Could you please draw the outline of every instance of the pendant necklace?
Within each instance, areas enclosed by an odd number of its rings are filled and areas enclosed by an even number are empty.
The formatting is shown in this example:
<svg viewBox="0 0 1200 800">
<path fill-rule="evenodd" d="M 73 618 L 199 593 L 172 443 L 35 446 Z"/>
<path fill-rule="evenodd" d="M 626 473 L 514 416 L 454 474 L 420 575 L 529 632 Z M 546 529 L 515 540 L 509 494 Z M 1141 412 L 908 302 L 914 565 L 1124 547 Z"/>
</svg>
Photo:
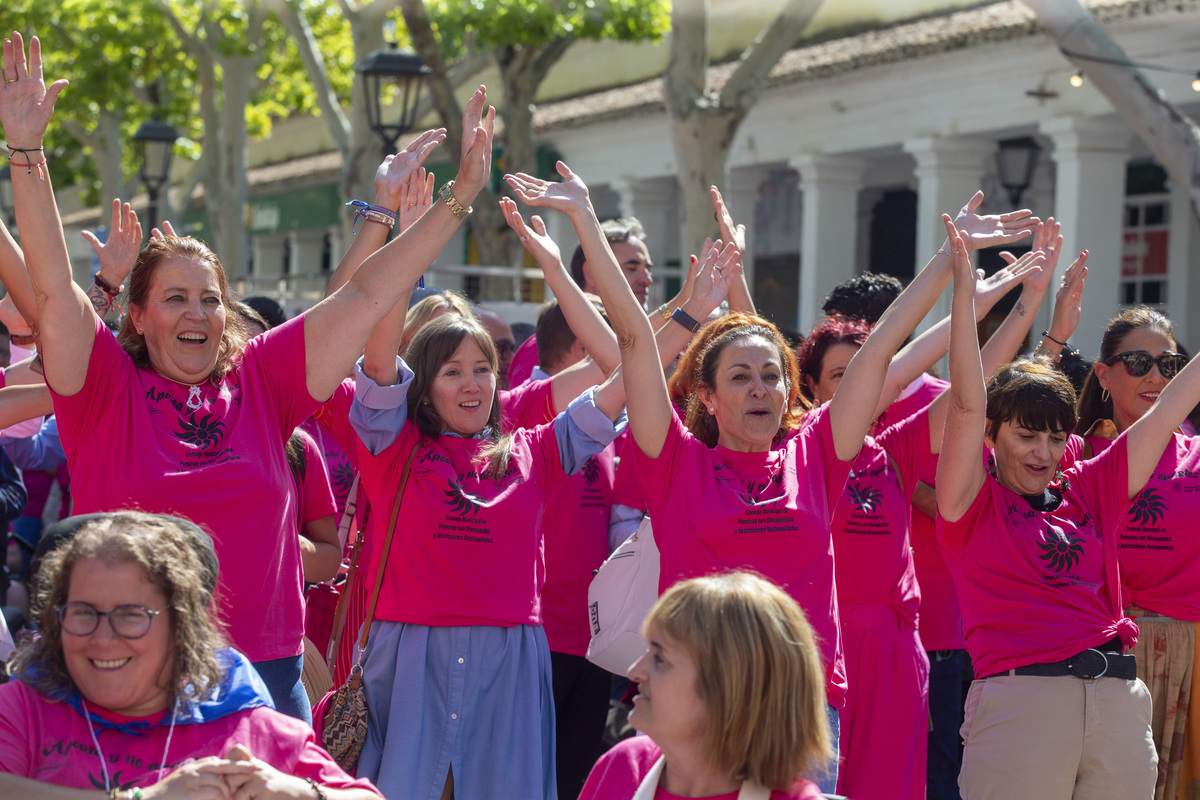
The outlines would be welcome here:
<svg viewBox="0 0 1200 800">
<path fill-rule="evenodd" d="M 111 781 L 107 767 L 107 762 L 98 741 L 97 735 L 92 724 L 90 711 L 85 700 L 81 698 L 84 714 L 94 746 L 101 761 L 102 773 L 104 777 L 106 791 L 112 791 Z M 171 720 L 165 744 L 158 771 L 157 782 L 161 782 L 165 769 L 168 752 L 176 722 L 176 715 L 173 708 L 171 712 Z"/>
</svg>

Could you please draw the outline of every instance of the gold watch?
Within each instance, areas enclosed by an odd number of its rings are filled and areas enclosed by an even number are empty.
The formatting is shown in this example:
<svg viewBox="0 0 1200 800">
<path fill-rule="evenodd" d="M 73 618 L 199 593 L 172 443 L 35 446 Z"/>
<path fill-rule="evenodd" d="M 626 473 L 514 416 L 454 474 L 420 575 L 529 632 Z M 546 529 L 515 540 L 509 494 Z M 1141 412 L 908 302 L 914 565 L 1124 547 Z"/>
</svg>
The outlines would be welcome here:
<svg viewBox="0 0 1200 800">
<path fill-rule="evenodd" d="M 454 184 L 454 180 L 450 180 L 443 186 L 439 192 L 439 199 L 444 201 L 453 214 L 459 219 L 464 219 L 473 212 L 473 207 L 464 207 L 455 197 L 452 191 Z"/>
</svg>

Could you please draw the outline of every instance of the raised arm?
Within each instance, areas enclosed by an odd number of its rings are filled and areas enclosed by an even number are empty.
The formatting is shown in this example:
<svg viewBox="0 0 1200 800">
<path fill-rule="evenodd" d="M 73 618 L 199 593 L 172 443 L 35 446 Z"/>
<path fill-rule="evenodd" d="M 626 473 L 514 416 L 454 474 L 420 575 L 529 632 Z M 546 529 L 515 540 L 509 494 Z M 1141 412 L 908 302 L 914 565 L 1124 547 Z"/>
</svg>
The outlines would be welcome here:
<svg viewBox="0 0 1200 800">
<path fill-rule="evenodd" d="M 733 243 L 738 250 L 739 274 L 731 286 L 728 297 L 730 311 L 753 315 L 757 314 L 746 279 L 743 261 L 747 245 L 746 240 L 746 228 L 744 224 L 734 224 L 720 191 L 715 185 L 710 190 L 721 240 L 726 243 Z"/>
<path fill-rule="evenodd" d="M 953 258 L 954 280 L 951 321 L 952 326 L 949 356 L 950 386 L 941 452 L 936 475 L 937 512 L 948 521 L 953 522 L 962 518 L 983 486 L 985 475 L 982 457 L 986 419 L 986 395 L 976 325 L 972 308 L 975 278 L 962 237 L 955 230 L 949 218 L 945 217 Z"/>
<path fill-rule="evenodd" d="M 32 37 L 27 60 L 21 34 L 15 32 L 3 43 L 3 66 L 6 84 L 0 90 L 0 118 L 9 147 L 15 154 L 10 162 L 17 221 L 36 305 L 36 318 L 55 321 L 40 331 L 40 349 L 45 357 L 46 379 L 60 395 L 70 396 L 82 389 L 95 335 L 95 315 L 89 300 L 72 279 L 70 263 L 61 222 L 42 148 L 44 133 L 53 113 L 54 103 L 68 82 L 60 79 L 47 88 L 44 82 L 39 39 Z"/>
<path fill-rule="evenodd" d="M 875 410 L 881 396 L 888 365 L 904 340 L 928 312 L 950 278 L 949 251 L 944 247 L 915 278 L 883 315 L 866 341 L 848 365 L 839 390 L 829 405 L 836 452 L 839 459 L 847 461 L 856 456 L 875 417 Z M 963 246 L 976 249 L 1017 240 L 1032 233 L 1038 221 L 1027 209 L 999 215 L 980 216 L 975 213 L 984 198 L 979 191 L 959 213 L 951 225 L 965 235 Z M 971 271 L 971 294 L 973 294 L 975 273 Z"/>
<path fill-rule="evenodd" d="M 548 235 L 544 221 L 538 215 L 531 218 L 532 229 L 526 225 L 514 201 L 503 197 L 500 202 L 507 222 L 517 235 L 523 246 L 534 256 L 572 331 L 586 350 L 588 358 L 554 375 L 552 384 L 556 413 L 564 412 L 569 402 L 592 386 L 604 381 L 620 364 L 620 351 L 615 334 L 593 304 L 584 294 L 563 265 L 559 248 Z"/>
<path fill-rule="evenodd" d="M 4 222 L 0 219 L 0 280 L 7 292 L 6 297 L 11 297 L 15 307 L 28 324 L 36 326 L 37 316 L 36 301 L 23 254 Z"/>
<path fill-rule="evenodd" d="M 395 305 L 373 329 L 365 347 L 363 369 L 365 374 L 381 386 L 394 385 L 398 379 L 396 356 L 403 337 L 407 310 L 413 289 L 411 285 L 401 296 Z M 398 172 L 399 164 L 385 161 L 376 177 L 377 195 L 381 193 L 386 197 L 395 194 L 399 199 L 398 224 L 402 232 L 412 226 L 433 204 L 432 174 L 426 176 L 423 166 L 406 174 Z M 380 232 L 375 230 L 368 239 L 377 248 L 383 244 Z M 399 190 L 393 189 L 399 182 Z"/>
<path fill-rule="evenodd" d="M 1200 359 L 1194 358 L 1172 379 L 1165 386 L 1157 399 L 1143 416 L 1130 426 L 1126 433 L 1128 468 L 1128 499 L 1132 500 L 1144 487 L 1170 441 L 1176 428 L 1183 422 L 1200 401 Z M 1150 369 L 1161 369 L 1161 365 L 1155 364 Z"/>
<path fill-rule="evenodd" d="M 104 244 L 92 231 L 82 231 L 81 235 L 93 248 L 99 263 L 99 270 L 86 292 L 96 313 L 102 317 L 115 307 L 119 309 L 117 298 L 124 289 L 124 283 L 136 260 L 142 244 L 143 229 L 136 214 L 128 203 L 122 204 L 119 199 L 114 199 L 110 227 Z"/>
<path fill-rule="evenodd" d="M 495 110 L 486 106 L 486 90 L 481 85 L 465 107 L 463 146 L 459 171 L 448 197 L 420 217 L 410 229 L 366 258 L 344 285 L 308 312 L 305 317 L 307 389 L 314 398 L 327 399 L 346 375 L 364 347 L 373 328 L 417 281 L 457 231 L 470 206 L 489 178 Z M 431 150 L 434 143 L 424 145 Z"/>
</svg>

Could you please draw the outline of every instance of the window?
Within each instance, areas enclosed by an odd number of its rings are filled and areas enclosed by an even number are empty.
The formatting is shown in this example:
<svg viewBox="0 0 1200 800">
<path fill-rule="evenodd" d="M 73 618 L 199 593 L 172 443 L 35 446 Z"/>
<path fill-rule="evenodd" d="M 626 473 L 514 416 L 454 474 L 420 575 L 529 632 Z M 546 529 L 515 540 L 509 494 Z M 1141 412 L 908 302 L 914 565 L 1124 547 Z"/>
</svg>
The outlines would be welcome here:
<svg viewBox="0 0 1200 800">
<path fill-rule="evenodd" d="M 1156 305 L 1167 303 L 1167 280 L 1169 240 L 1169 195 L 1143 195 L 1126 197 L 1124 228 L 1124 243 L 1122 252 L 1120 302 L 1125 305 L 1144 304 Z"/>
</svg>

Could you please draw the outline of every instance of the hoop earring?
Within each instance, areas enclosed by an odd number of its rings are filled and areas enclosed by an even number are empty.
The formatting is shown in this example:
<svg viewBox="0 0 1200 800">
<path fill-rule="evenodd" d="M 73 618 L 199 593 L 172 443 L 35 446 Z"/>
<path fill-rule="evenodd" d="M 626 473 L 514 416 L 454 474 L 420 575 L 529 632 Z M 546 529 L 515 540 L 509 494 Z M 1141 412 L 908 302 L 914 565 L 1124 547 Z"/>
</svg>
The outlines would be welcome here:
<svg viewBox="0 0 1200 800">
<path fill-rule="evenodd" d="M 1107 388 L 1102 388 L 1101 395 L 1101 400 L 1103 404 L 1109 402 L 1111 396 Z"/>
</svg>

